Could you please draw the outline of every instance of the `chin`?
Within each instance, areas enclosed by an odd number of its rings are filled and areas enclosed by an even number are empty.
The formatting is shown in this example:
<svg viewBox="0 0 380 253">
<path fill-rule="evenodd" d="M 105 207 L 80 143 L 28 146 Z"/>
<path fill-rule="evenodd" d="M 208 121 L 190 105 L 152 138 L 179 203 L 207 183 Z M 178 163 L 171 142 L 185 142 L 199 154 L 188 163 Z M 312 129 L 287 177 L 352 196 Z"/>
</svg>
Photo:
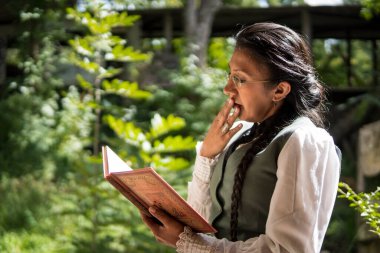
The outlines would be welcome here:
<svg viewBox="0 0 380 253">
<path fill-rule="evenodd" d="M 239 119 L 243 121 L 251 122 L 255 122 L 255 119 L 251 118 L 253 117 L 249 117 L 246 115 L 244 115 L 244 113 L 240 115 L 239 114 Z"/>
</svg>

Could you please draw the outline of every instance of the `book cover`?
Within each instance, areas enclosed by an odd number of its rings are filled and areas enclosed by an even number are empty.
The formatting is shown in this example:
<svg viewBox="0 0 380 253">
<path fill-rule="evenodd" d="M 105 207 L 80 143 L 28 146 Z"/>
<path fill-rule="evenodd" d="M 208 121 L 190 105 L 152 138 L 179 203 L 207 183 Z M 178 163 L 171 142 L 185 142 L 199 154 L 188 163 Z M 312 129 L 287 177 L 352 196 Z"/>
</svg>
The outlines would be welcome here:
<svg viewBox="0 0 380 253">
<path fill-rule="evenodd" d="M 191 227 L 194 232 L 211 233 L 215 233 L 217 231 L 181 197 L 153 168 L 144 168 L 134 170 L 130 167 L 116 154 L 107 146 L 104 146 L 102 150 L 103 158 L 103 162 L 104 178 L 108 181 L 138 208 L 144 213 L 151 216 L 148 210 L 149 207 L 154 205 L 164 210 L 179 221 L 188 226 Z"/>
</svg>

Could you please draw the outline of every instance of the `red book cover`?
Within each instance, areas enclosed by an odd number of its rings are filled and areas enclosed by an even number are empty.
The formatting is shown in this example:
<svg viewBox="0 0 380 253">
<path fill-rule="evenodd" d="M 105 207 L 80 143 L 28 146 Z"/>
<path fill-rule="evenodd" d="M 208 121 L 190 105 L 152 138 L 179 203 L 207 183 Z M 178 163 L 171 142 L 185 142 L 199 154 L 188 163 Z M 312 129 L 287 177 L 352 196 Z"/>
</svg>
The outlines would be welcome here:
<svg viewBox="0 0 380 253">
<path fill-rule="evenodd" d="M 147 209 L 151 206 L 156 206 L 164 210 L 179 221 L 188 226 L 191 227 L 194 232 L 211 233 L 215 233 L 217 231 L 181 197 L 153 168 L 146 168 L 134 170 L 132 169 L 113 152 L 108 146 L 104 146 L 102 150 L 103 154 L 103 161 L 104 177 L 117 189 L 138 208 L 147 215 L 150 215 Z"/>
</svg>

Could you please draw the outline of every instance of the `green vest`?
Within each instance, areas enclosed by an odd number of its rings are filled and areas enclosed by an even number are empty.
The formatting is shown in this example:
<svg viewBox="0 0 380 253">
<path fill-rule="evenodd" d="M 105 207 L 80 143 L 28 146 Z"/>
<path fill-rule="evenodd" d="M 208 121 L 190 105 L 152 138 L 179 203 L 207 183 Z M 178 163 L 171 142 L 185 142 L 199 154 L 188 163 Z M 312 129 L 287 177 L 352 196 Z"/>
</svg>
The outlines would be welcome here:
<svg viewBox="0 0 380 253">
<path fill-rule="evenodd" d="M 273 194 L 277 179 L 276 174 L 278 157 L 283 147 L 292 133 L 298 128 L 307 124 L 314 125 L 307 117 L 300 117 L 291 124 L 283 129 L 271 142 L 265 149 L 257 154 L 247 171 L 242 191 L 242 196 L 241 203 L 239 208 L 237 236 L 238 240 L 245 240 L 265 233 L 266 222 L 268 217 L 270 201 Z M 233 152 L 228 159 L 223 173 L 222 166 L 224 158 L 224 152 L 219 158 L 211 178 L 210 187 L 210 192 L 212 204 L 210 216 L 210 222 L 218 231 L 216 238 L 225 238 L 230 239 L 230 223 L 232 190 L 234 182 L 235 171 L 245 153 L 252 144 L 246 144 Z"/>
</svg>

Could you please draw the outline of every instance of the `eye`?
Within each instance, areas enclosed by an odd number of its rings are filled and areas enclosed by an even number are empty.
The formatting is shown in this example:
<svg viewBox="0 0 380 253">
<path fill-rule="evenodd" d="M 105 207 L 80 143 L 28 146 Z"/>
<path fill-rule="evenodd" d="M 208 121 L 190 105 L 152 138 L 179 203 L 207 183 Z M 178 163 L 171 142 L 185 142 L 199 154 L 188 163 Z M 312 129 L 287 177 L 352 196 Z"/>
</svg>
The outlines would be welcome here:
<svg viewBox="0 0 380 253">
<path fill-rule="evenodd" d="M 244 84 L 246 81 L 247 80 L 241 79 L 239 77 L 240 84 Z"/>
<path fill-rule="evenodd" d="M 246 80 L 242 80 L 241 78 L 236 75 L 233 75 L 232 78 L 233 82 L 237 85 L 240 86 L 246 82 Z"/>
<path fill-rule="evenodd" d="M 233 74 L 232 79 L 235 84 L 240 84 L 241 81 L 239 77 L 235 75 L 234 76 Z"/>
</svg>

